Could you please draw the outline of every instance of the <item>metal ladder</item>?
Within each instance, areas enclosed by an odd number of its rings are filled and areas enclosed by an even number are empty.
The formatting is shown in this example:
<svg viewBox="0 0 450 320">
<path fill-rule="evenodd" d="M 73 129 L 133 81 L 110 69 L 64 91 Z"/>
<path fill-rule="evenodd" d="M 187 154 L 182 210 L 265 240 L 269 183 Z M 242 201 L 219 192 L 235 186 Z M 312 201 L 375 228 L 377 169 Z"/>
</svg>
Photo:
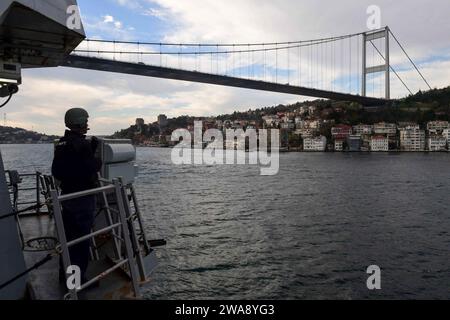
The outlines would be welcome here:
<svg viewBox="0 0 450 320">
<path fill-rule="evenodd" d="M 58 248 L 61 254 L 64 268 L 66 271 L 71 265 L 69 251 L 70 247 L 87 240 L 91 240 L 100 235 L 108 234 L 112 234 L 114 241 L 116 257 L 113 266 L 81 285 L 80 288 L 69 289 L 67 297 L 74 300 L 78 300 L 78 293 L 103 278 L 120 268 L 127 268 L 130 276 L 135 297 L 138 298 L 141 296 L 139 284 L 138 273 L 136 269 L 136 264 L 139 264 L 138 257 L 135 258 L 133 247 L 133 243 L 135 236 L 130 231 L 127 213 L 127 202 L 123 200 L 124 191 L 124 187 L 119 180 L 113 180 L 112 184 L 94 189 L 60 196 L 56 190 L 50 191 L 54 216 L 59 243 Z M 68 242 L 66 237 L 62 215 L 62 202 L 90 195 L 101 195 L 105 202 L 107 217 L 107 226 L 77 239 Z M 117 207 L 117 222 L 112 217 L 110 212 L 114 209 L 109 206 L 108 197 L 109 194 L 113 195 L 113 198 Z M 120 241 L 124 244 L 124 255 L 122 258 Z M 66 273 L 66 280 L 69 278 Z"/>
<path fill-rule="evenodd" d="M 153 249 L 151 248 L 145 232 L 141 214 L 136 197 L 134 186 L 132 184 L 124 185 L 122 178 L 117 178 L 118 182 L 122 185 L 121 192 L 122 199 L 124 206 L 126 220 L 129 228 L 129 232 L 134 255 L 136 260 L 141 282 L 147 282 L 150 271 L 146 268 L 146 257 L 152 253 Z M 99 176 L 99 180 L 102 187 L 112 183 L 111 181 L 104 179 Z M 111 216 L 111 211 L 114 213 L 115 209 L 105 205 L 105 211 L 107 212 L 107 216 Z M 103 193 L 103 199 L 104 203 L 107 203 L 106 195 Z"/>
</svg>

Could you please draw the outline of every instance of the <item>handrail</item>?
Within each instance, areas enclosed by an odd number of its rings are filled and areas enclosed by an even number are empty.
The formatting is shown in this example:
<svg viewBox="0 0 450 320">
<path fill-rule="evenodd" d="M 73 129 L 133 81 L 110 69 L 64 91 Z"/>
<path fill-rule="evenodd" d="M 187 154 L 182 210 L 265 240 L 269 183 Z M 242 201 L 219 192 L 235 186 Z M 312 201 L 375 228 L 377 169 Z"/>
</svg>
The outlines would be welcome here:
<svg viewBox="0 0 450 320">
<path fill-rule="evenodd" d="M 68 194 L 59 196 L 58 199 L 61 203 L 62 202 L 82 197 L 92 195 L 98 194 L 104 192 L 110 191 L 114 191 L 115 188 L 114 185 L 110 185 L 112 186 L 98 187 L 100 188 L 91 189 L 84 191 Z"/>
<path fill-rule="evenodd" d="M 77 288 L 77 292 L 81 291 L 85 289 L 94 283 L 100 280 L 111 273 L 118 269 L 129 262 L 129 260 L 128 258 L 117 262 L 115 265 L 98 275 L 85 283 L 78 289 Z"/>
<path fill-rule="evenodd" d="M 120 224 L 122 223 L 117 223 L 107 227 L 90 233 L 86 235 L 71 241 L 67 243 L 67 246 L 70 247 L 75 245 L 86 240 L 94 238 L 95 236 L 103 234 L 116 228 L 122 225 Z"/>
</svg>

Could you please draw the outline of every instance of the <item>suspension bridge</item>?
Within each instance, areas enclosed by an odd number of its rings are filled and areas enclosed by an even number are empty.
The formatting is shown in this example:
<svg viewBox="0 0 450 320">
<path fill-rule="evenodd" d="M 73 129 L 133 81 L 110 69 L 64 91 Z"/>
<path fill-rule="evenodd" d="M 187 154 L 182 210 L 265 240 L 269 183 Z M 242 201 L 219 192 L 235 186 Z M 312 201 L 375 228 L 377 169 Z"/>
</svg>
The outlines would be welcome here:
<svg viewBox="0 0 450 320">
<path fill-rule="evenodd" d="M 143 76 L 187 81 L 283 93 L 342 101 L 356 102 L 367 106 L 388 104 L 391 100 L 391 81 L 399 81 L 406 95 L 413 93 L 404 78 L 391 62 L 391 38 L 406 57 L 399 68 L 409 70 L 414 70 L 426 86 L 431 89 L 430 85 L 390 28 L 320 39 L 289 42 L 209 44 L 195 43 L 171 43 L 149 42 L 113 41 L 94 39 L 86 39 L 63 61 L 62 66 Z"/>
</svg>

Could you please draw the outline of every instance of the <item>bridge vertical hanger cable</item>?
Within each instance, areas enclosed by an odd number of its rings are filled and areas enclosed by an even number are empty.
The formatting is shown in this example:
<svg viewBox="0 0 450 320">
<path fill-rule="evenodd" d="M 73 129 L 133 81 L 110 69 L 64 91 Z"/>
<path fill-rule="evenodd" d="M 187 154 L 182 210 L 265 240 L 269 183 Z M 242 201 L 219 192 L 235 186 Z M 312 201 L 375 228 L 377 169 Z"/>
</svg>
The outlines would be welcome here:
<svg viewBox="0 0 450 320">
<path fill-rule="evenodd" d="M 242 67 L 242 54 L 240 50 L 239 54 L 238 67 L 238 76 L 241 77 Z"/>
<path fill-rule="evenodd" d="M 116 54 L 115 56 L 116 48 L 116 43 L 114 40 L 113 44 L 113 48 L 114 54 L 113 60 L 116 61 Z"/>
<path fill-rule="evenodd" d="M 210 53 L 210 74 L 211 74 L 215 73 L 213 71 L 213 53 Z"/>
<path fill-rule="evenodd" d="M 287 66 L 288 72 L 288 84 L 290 84 L 290 48 L 288 48 L 287 51 L 287 62 L 288 68 Z M 290 47 L 290 44 L 289 45 Z"/>
<path fill-rule="evenodd" d="M 201 45 L 199 45 L 199 55 L 198 53 L 199 59 L 199 70 L 197 71 L 202 72 L 202 58 L 201 49 Z"/>
<path fill-rule="evenodd" d="M 251 71 L 252 64 L 251 61 L 252 61 L 250 55 L 251 54 L 250 51 L 250 47 L 248 44 L 247 50 L 248 48 L 247 61 L 247 67 L 248 79 L 251 79 L 252 78 Z"/>
<path fill-rule="evenodd" d="M 319 46 L 320 51 L 319 55 L 319 59 L 320 75 L 319 88 L 323 89 L 323 45 L 322 42 Z"/>
<path fill-rule="evenodd" d="M 340 43 L 341 49 L 341 65 L 340 70 L 341 68 L 340 83 L 341 83 L 340 85 L 342 91 L 344 88 L 344 69 L 345 68 L 344 65 L 344 46 L 343 42 Z"/>
<path fill-rule="evenodd" d="M 312 87 L 312 65 L 313 61 L 312 56 L 313 58 L 312 51 L 312 42 L 311 40 L 311 44 L 308 48 L 310 60 L 309 58 L 309 75 L 309 81 L 307 82 L 309 87 Z"/>
<path fill-rule="evenodd" d="M 327 43 L 326 48 L 326 83 L 327 85 L 326 90 L 330 90 L 330 78 L 329 74 L 330 72 L 331 63 L 329 63 L 330 52 L 328 51 L 332 48 L 331 47 L 330 43 Z"/>
<path fill-rule="evenodd" d="M 182 69 L 182 60 L 181 62 L 182 56 L 182 45 L 180 44 L 178 52 L 178 61 L 179 69 Z"/>
<path fill-rule="evenodd" d="M 359 75 L 361 74 L 360 71 L 360 51 L 361 53 L 360 46 L 360 40 L 359 35 L 356 39 L 357 47 L 357 68 L 356 73 L 357 73 L 356 77 L 357 85 L 357 95 L 360 91 L 361 93 L 360 81 L 360 79 Z"/>
<path fill-rule="evenodd" d="M 301 86 L 301 48 L 299 45 L 297 49 L 298 66 L 298 71 L 297 69 L 298 75 L 297 73 L 298 81 L 299 85 L 297 86 Z"/>
<path fill-rule="evenodd" d="M 319 85 L 319 51 L 319 45 L 317 44 L 313 47 L 315 47 L 315 75 L 314 73 L 315 81 L 315 87 L 318 87 Z"/>
<path fill-rule="evenodd" d="M 275 83 L 278 83 L 278 53 L 279 49 L 278 48 L 278 44 L 275 46 L 277 47 L 276 52 L 276 68 L 275 73 L 276 71 Z"/>
<path fill-rule="evenodd" d="M 235 54 L 232 54 L 232 64 L 233 62 L 232 69 L 232 74 L 234 78 L 235 75 Z M 235 51 L 235 46 L 233 43 L 233 51 Z"/>
<path fill-rule="evenodd" d="M 352 37 L 348 38 L 348 41 L 350 53 L 348 56 L 349 56 L 349 67 L 350 71 L 348 75 L 348 76 L 350 91 L 348 92 L 352 93 Z"/>
<path fill-rule="evenodd" d="M 263 45 L 264 50 L 263 51 L 263 73 L 264 81 L 266 81 L 266 54 L 265 45 Z"/>
<path fill-rule="evenodd" d="M 335 66 L 335 58 L 336 60 L 335 53 L 335 42 L 332 42 L 331 45 L 331 62 L 332 66 L 331 75 L 331 86 L 333 92 L 334 90 L 334 84 Z"/>
</svg>

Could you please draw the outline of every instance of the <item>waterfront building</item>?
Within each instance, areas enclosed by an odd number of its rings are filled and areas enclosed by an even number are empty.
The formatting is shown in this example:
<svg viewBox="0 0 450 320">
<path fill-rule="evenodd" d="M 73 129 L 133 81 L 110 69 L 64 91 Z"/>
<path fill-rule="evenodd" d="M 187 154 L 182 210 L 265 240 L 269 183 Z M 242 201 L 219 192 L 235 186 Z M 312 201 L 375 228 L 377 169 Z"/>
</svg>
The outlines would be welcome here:
<svg viewBox="0 0 450 320">
<path fill-rule="evenodd" d="M 274 115 L 269 115 L 262 117 L 263 120 L 265 125 L 268 127 L 274 127 L 278 126 L 280 120 L 279 120 L 278 116 Z"/>
<path fill-rule="evenodd" d="M 347 137 L 347 141 L 348 151 L 353 152 L 361 151 L 362 142 L 361 137 L 360 135 L 351 135 Z"/>
<path fill-rule="evenodd" d="M 411 122 L 399 122 L 398 125 L 398 130 L 409 129 L 420 129 L 420 127 L 417 123 Z"/>
<path fill-rule="evenodd" d="M 293 130 L 295 129 L 295 125 L 294 122 L 288 121 L 290 122 L 285 122 L 281 123 L 281 129 L 289 130 Z"/>
<path fill-rule="evenodd" d="M 450 148 L 450 129 L 446 129 L 443 131 L 443 135 L 447 140 L 447 142 Z"/>
<path fill-rule="evenodd" d="M 344 140 L 338 140 L 340 139 L 336 140 L 335 141 L 334 145 L 334 149 L 336 152 L 340 152 L 344 151 Z"/>
<path fill-rule="evenodd" d="M 427 123 L 427 129 L 430 134 L 441 134 L 444 130 L 449 129 L 449 122 L 447 121 L 432 121 Z"/>
<path fill-rule="evenodd" d="M 384 152 L 389 151 L 389 139 L 386 137 L 382 135 L 372 136 L 370 143 L 370 150 L 374 152 Z"/>
<path fill-rule="evenodd" d="M 348 125 L 338 125 L 334 127 L 332 127 L 331 132 L 333 139 L 345 139 L 352 134 L 352 127 Z"/>
<path fill-rule="evenodd" d="M 431 152 L 447 151 L 447 138 L 441 135 L 433 135 L 435 134 L 428 136 L 427 141 L 427 149 Z"/>
<path fill-rule="evenodd" d="M 402 129 L 400 132 L 400 146 L 402 151 L 424 151 L 425 149 L 425 132 L 424 130 L 416 129 Z"/>
<path fill-rule="evenodd" d="M 392 123 L 388 123 L 382 122 L 374 125 L 374 133 L 377 135 L 382 135 L 395 136 L 397 133 L 397 125 Z"/>
<path fill-rule="evenodd" d="M 318 137 L 304 138 L 303 145 L 304 151 L 317 151 L 322 152 L 326 150 L 327 141 L 326 137 L 322 136 Z"/>
<path fill-rule="evenodd" d="M 301 129 L 296 129 L 294 133 L 300 135 L 303 139 L 306 138 L 312 137 L 315 132 L 316 131 L 309 128 L 303 128 Z"/>
<path fill-rule="evenodd" d="M 373 134 L 374 126 L 372 125 L 361 124 L 353 126 L 353 133 L 359 135 L 369 135 Z"/>
</svg>

